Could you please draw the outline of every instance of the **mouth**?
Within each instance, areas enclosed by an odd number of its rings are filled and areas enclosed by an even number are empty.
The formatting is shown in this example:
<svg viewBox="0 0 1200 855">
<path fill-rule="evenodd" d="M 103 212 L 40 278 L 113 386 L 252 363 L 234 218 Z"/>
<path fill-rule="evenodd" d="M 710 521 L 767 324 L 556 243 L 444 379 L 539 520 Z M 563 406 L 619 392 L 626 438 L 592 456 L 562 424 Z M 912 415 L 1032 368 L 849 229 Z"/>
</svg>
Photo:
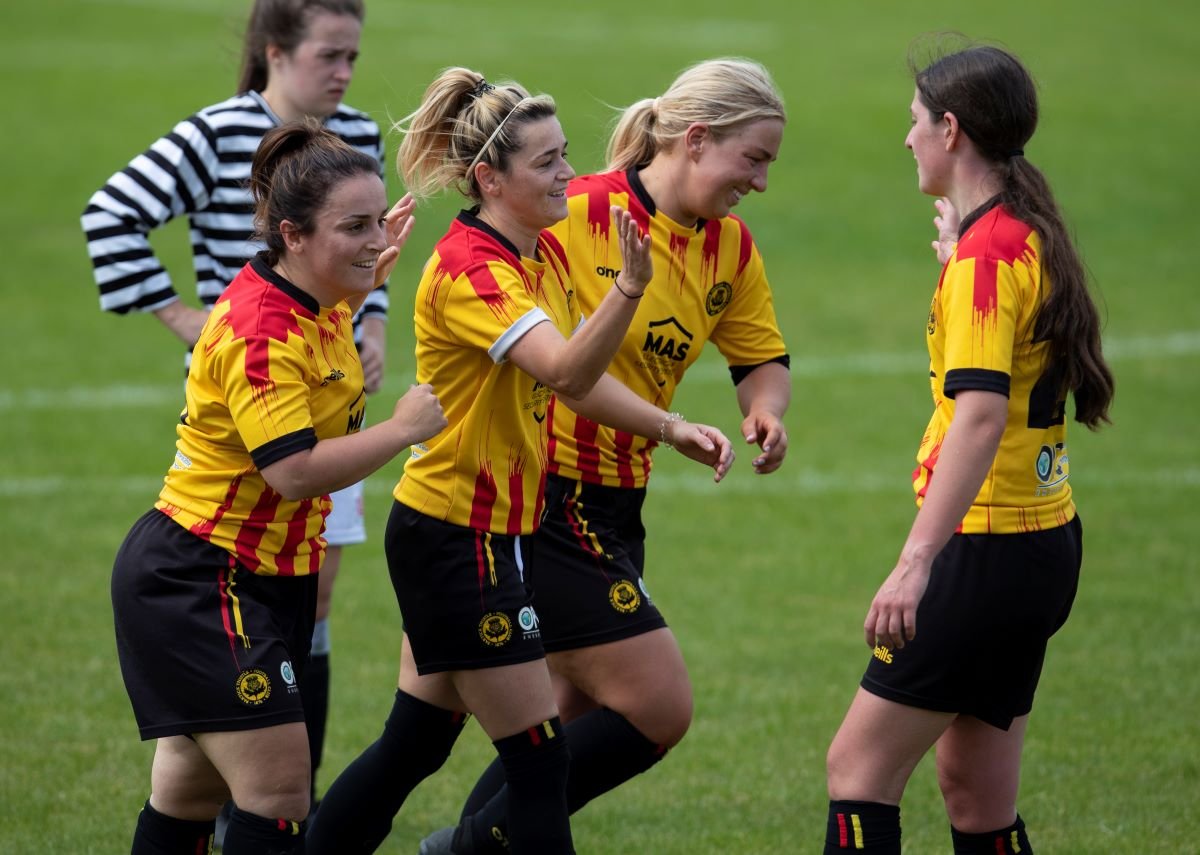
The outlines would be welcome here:
<svg viewBox="0 0 1200 855">
<path fill-rule="evenodd" d="M 733 205 L 737 204 L 749 193 L 735 189 L 733 191 Z"/>
<path fill-rule="evenodd" d="M 373 270 L 376 265 L 376 259 L 369 259 L 371 260 L 360 261 L 351 263 L 353 267 L 364 270 Z"/>
</svg>

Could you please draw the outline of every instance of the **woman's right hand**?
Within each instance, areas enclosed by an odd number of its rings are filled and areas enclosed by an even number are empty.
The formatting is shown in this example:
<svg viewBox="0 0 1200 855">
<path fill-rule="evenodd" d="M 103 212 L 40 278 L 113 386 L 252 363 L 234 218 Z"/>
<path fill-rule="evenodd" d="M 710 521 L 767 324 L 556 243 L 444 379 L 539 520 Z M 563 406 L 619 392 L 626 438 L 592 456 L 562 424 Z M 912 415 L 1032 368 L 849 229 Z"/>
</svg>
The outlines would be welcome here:
<svg viewBox="0 0 1200 855">
<path fill-rule="evenodd" d="M 940 264 L 945 265 L 951 256 L 957 244 L 960 221 L 960 215 L 948 198 L 942 197 L 933 202 L 938 213 L 933 222 L 938 232 L 938 238 L 931 243 Z"/>
<path fill-rule="evenodd" d="M 630 297 L 640 297 L 649 283 L 653 274 L 653 267 L 651 259 L 651 240 L 648 234 L 644 235 L 630 213 L 619 206 L 611 206 L 611 214 L 616 230 L 618 244 L 622 258 L 622 269 L 618 275 L 620 291 Z"/>
<path fill-rule="evenodd" d="M 424 441 L 436 435 L 446 427 L 448 422 L 443 412 L 441 403 L 430 384 L 419 384 L 411 387 L 396 403 L 392 418 L 412 437 L 410 444 Z"/>
</svg>

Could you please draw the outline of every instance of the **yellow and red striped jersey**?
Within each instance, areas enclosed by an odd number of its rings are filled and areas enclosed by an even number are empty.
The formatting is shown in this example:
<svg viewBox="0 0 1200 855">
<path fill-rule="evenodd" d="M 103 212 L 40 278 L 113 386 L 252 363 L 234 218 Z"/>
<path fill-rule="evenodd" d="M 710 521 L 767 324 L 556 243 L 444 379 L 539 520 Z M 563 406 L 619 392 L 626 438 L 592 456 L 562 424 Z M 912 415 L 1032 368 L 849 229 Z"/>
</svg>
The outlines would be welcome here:
<svg viewBox="0 0 1200 855">
<path fill-rule="evenodd" d="M 537 239 L 537 260 L 521 256 L 513 244 L 469 211 L 461 213 L 438 243 L 418 285 L 415 303 L 417 382 L 431 384 L 443 407 L 449 425 L 434 438 L 414 447 L 393 496 L 418 512 L 454 524 L 502 534 L 525 534 L 534 531 L 542 514 L 547 456 L 547 409 L 553 393 L 506 359 L 508 349 L 536 324 L 549 321 L 567 338 L 581 322 L 579 307 L 572 294 L 565 254 L 557 239 L 545 231 Z"/>
<path fill-rule="evenodd" d="M 1041 272 L 1041 244 L 1036 232 L 993 201 L 964 220 L 956 250 L 943 268 L 926 323 L 934 410 L 919 447 L 913 481 L 919 506 L 935 473 L 944 438 L 955 413 L 954 395 L 965 390 L 993 391 L 1008 396 L 1007 422 L 997 454 L 981 488 L 958 530 L 963 533 L 1017 533 L 1056 527 L 1069 522 L 1076 513 L 1069 484 L 1069 459 L 1066 443 L 1065 394 L 1059 374 L 1047 364 L 1047 343 L 1033 341 L 1036 316 L 1049 290 Z"/>
<path fill-rule="evenodd" d="M 296 501 L 286 500 L 264 481 L 260 469 L 315 445 L 317 441 L 359 431 L 366 411 L 362 367 L 354 345 L 350 309 L 344 302 L 327 309 L 257 258 L 245 266 L 215 304 L 195 348 L 186 386 L 186 406 L 177 429 L 176 455 L 155 505 L 193 533 L 232 553 L 247 568 L 262 575 L 302 575 L 318 572 L 324 554 L 323 523 L 331 505 L 327 495 Z"/>
<path fill-rule="evenodd" d="M 677 385 L 710 339 L 734 371 L 774 360 L 786 361 L 786 349 L 779 330 L 762 258 L 745 224 L 733 215 L 686 228 L 659 211 L 634 170 L 583 176 L 570 182 L 567 218 L 550 229 L 565 245 L 574 287 L 584 315 L 593 313 L 607 294 L 621 266 L 620 249 L 612 239 L 610 205 L 628 209 L 642 230 L 651 236 L 654 274 L 608 373 L 644 399 L 669 410 Z M 618 487 L 643 487 L 648 479 L 655 441 L 610 429 L 575 414 L 559 402 L 552 404 L 551 471 L 569 478 Z"/>
</svg>

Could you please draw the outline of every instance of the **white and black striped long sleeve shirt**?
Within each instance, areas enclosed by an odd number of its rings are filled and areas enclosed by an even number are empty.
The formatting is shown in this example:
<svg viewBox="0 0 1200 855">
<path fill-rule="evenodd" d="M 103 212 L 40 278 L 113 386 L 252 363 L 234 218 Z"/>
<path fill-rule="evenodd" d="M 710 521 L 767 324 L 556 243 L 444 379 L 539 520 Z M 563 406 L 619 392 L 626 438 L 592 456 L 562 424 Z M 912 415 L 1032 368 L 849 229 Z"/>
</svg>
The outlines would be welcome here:
<svg viewBox="0 0 1200 855">
<path fill-rule="evenodd" d="M 206 108 L 182 121 L 114 176 L 91 197 L 81 218 L 103 310 L 121 313 L 158 310 L 179 297 L 170 277 L 152 249 L 148 237 L 151 230 L 182 214 L 188 214 L 198 297 L 205 308 L 210 308 L 245 263 L 263 247 L 252 239 L 254 206 L 248 183 L 252 158 L 264 134 L 281 122 L 258 93 L 250 92 Z M 380 161 L 381 175 L 383 150 L 379 126 L 364 113 L 341 105 L 324 126 L 353 146 Z M 388 301 L 385 287 L 368 296 L 354 321 L 367 315 L 386 316 Z"/>
</svg>

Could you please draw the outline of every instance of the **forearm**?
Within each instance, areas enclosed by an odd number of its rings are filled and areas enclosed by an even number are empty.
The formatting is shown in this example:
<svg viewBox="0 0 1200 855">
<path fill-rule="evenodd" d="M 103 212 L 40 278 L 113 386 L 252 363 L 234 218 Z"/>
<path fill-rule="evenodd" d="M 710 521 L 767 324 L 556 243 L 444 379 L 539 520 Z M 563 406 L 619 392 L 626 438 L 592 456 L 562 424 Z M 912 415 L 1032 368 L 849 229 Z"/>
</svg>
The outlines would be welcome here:
<svg viewBox="0 0 1200 855">
<path fill-rule="evenodd" d="M 994 460 L 1005 425 L 1007 399 L 998 394 L 983 392 L 961 393 L 956 412 L 942 445 L 934 473 L 919 511 L 901 553 L 901 560 L 916 564 L 928 564 L 946 544 L 957 529 L 978 494 Z M 967 396 L 971 397 L 971 403 L 963 407 Z"/>
<path fill-rule="evenodd" d="M 560 395 L 563 404 L 584 417 L 617 430 L 656 440 L 661 440 L 663 427 L 669 414 L 665 411 L 640 397 L 610 375 L 601 376 L 588 394 L 577 400 Z"/>
<path fill-rule="evenodd" d="M 625 296 L 614 285 L 597 309 L 565 343 L 558 353 L 549 373 L 552 379 L 548 384 L 556 393 L 574 398 L 586 396 L 608 368 L 621 344 L 636 311 L 639 301 Z"/>
<path fill-rule="evenodd" d="M 758 366 L 737 384 L 736 389 L 739 406 L 744 417 L 756 413 L 763 413 L 782 420 L 790 404 L 791 394 L 791 379 L 789 369 L 776 361 Z"/>
<path fill-rule="evenodd" d="M 309 498 L 337 491 L 360 481 L 379 469 L 408 447 L 421 439 L 412 429 L 390 419 L 353 434 L 322 440 L 306 451 L 295 454 L 263 469 L 262 474 L 272 488 L 289 500 Z"/>
</svg>

